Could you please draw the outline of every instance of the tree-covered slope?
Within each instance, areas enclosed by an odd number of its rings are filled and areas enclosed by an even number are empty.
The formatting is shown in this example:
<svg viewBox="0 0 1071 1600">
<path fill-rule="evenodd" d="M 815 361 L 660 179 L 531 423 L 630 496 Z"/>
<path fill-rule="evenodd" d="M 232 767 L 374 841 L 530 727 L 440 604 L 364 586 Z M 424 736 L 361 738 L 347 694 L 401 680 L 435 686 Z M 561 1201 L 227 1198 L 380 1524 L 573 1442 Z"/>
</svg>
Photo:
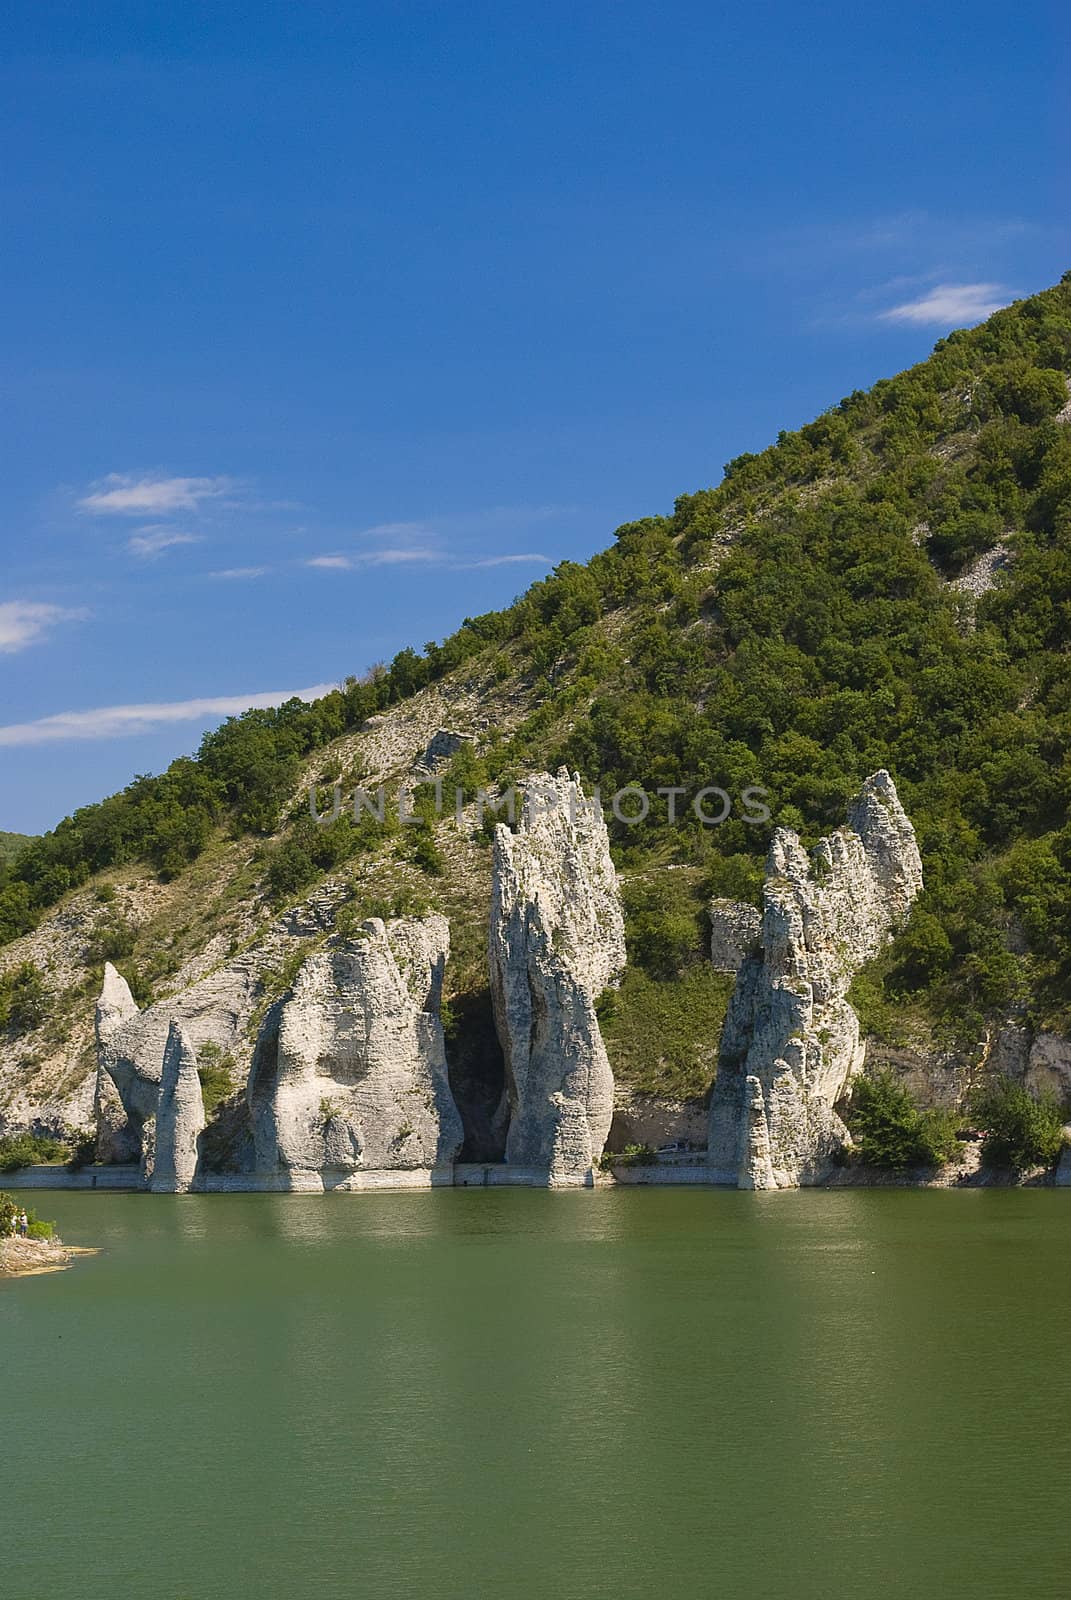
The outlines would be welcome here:
<svg viewBox="0 0 1071 1600">
<path fill-rule="evenodd" d="M 30 836 L 9 832 L 0 832 L 0 870 L 15 858 L 32 840 Z"/>
<path fill-rule="evenodd" d="M 75 815 L 0 868 L 0 938 L 24 935 L 58 899 L 104 869 L 142 860 L 164 881 L 179 879 L 226 835 L 262 840 L 248 882 L 279 904 L 298 895 L 323 874 L 385 847 L 383 829 L 346 819 L 318 829 L 293 800 L 308 761 L 327 777 L 341 770 L 354 732 L 434 683 L 488 685 L 515 713 L 456 756 L 448 781 L 500 783 L 533 766 L 567 761 L 606 793 L 623 784 L 767 789 L 773 818 L 813 837 L 842 821 L 847 800 L 868 772 L 888 766 L 919 834 L 927 886 L 908 930 L 857 990 L 867 1023 L 894 1038 L 911 1015 L 967 1041 L 989 1018 L 1013 1009 L 1038 1024 L 1067 1025 L 1071 978 L 1071 657 L 1071 426 L 1071 278 L 939 343 L 926 363 L 847 398 L 811 424 L 729 464 L 720 486 L 681 498 L 672 513 L 621 527 L 612 546 L 583 566 L 565 563 L 505 611 L 469 620 L 443 644 L 402 651 L 388 668 L 352 679 L 318 703 L 247 713 L 205 737 L 199 755 Z M 656 992 L 671 1033 L 698 983 L 703 903 L 708 894 L 754 895 L 770 830 L 736 820 L 705 830 L 688 813 L 672 826 L 658 799 L 644 828 L 613 827 L 625 883 L 636 985 L 663 985 L 608 1021 L 608 1033 L 640 1060 Z M 442 845 L 430 831 L 417 866 L 432 883 L 442 871 Z"/>
</svg>

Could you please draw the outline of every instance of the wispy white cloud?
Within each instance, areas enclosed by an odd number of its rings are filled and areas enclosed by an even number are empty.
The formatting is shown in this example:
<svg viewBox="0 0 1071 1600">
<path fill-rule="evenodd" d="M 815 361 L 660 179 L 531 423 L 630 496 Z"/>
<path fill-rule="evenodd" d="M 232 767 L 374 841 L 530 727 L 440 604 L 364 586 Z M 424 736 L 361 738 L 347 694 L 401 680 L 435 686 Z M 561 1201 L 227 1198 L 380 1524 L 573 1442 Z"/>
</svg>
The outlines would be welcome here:
<svg viewBox="0 0 1071 1600">
<path fill-rule="evenodd" d="M 1002 284 L 983 282 L 979 283 L 940 283 L 913 299 L 878 313 L 879 320 L 916 325 L 958 327 L 971 325 L 983 320 L 1009 303 L 1012 294 Z"/>
<path fill-rule="evenodd" d="M 210 578 L 221 580 L 254 580 L 266 575 L 272 570 L 267 566 L 247 566 L 213 571 L 208 574 Z"/>
<path fill-rule="evenodd" d="M 129 538 L 126 547 L 129 552 L 143 559 L 155 557 L 172 547 L 192 544 L 200 542 L 199 535 L 172 529 L 164 525 L 148 525 Z"/>
<path fill-rule="evenodd" d="M 249 695 L 215 696 L 171 702 L 132 704 L 58 713 L 26 723 L 0 726 L 0 746 L 12 747 L 64 741 L 101 739 L 146 734 L 176 723 L 196 721 L 239 714 L 247 709 L 276 706 L 294 698 L 309 702 L 330 692 L 337 686 L 326 682 L 306 688 Z"/>
<path fill-rule="evenodd" d="M 441 550 L 431 547 L 387 547 L 361 553 L 357 559 L 360 564 L 377 566 L 414 563 L 445 563 L 449 560 Z"/>
<path fill-rule="evenodd" d="M 234 480 L 228 477 L 168 477 L 150 474 L 142 475 L 112 473 L 90 486 L 89 491 L 78 499 L 77 506 L 82 512 L 93 515 L 166 515 L 178 512 L 196 511 L 204 501 L 215 499 L 232 492 L 236 486 Z"/>
<path fill-rule="evenodd" d="M 87 613 L 81 609 L 71 609 L 48 603 L 16 601 L 0 602 L 0 653 L 15 653 L 41 640 L 51 628 L 62 622 L 83 619 Z"/>
<path fill-rule="evenodd" d="M 447 553 L 432 547 L 388 547 L 376 550 L 361 551 L 351 556 L 343 554 L 325 554 L 307 559 L 304 563 L 307 567 L 325 570 L 350 570 L 361 567 L 424 563 L 443 565 L 453 565 Z"/>
<path fill-rule="evenodd" d="M 541 564 L 550 566 L 554 564 L 551 558 L 542 553 L 536 552 L 528 553 L 505 554 L 478 559 L 462 563 L 467 569 L 486 568 L 516 564 Z"/>
</svg>

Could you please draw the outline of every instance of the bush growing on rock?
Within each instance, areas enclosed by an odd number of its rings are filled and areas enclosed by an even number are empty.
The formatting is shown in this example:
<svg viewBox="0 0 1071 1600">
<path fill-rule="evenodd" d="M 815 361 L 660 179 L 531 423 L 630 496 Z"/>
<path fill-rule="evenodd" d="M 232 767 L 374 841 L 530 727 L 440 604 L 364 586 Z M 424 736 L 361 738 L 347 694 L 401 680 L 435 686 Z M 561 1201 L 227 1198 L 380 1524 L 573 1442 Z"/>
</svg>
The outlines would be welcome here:
<svg viewBox="0 0 1071 1600">
<path fill-rule="evenodd" d="M 854 1141 L 856 1159 L 865 1164 L 891 1169 L 940 1165 L 954 1158 L 958 1148 L 955 1132 L 955 1120 L 950 1113 L 917 1108 L 905 1088 L 889 1068 L 875 1075 L 856 1080 L 845 1117 Z"/>
<path fill-rule="evenodd" d="M 655 1165 L 657 1161 L 656 1153 L 651 1146 L 643 1144 L 629 1144 L 620 1152 L 605 1151 L 600 1158 L 598 1164 L 601 1170 L 609 1171 L 616 1167 L 631 1167 Z"/>
<path fill-rule="evenodd" d="M 1051 1166 L 1057 1159 L 1064 1144 L 1063 1121 L 1058 1101 L 1050 1094 L 1035 1098 L 1023 1085 L 1006 1078 L 997 1078 L 986 1084 L 976 1093 L 971 1102 L 971 1114 L 983 1129 L 982 1160 L 989 1167 L 1021 1170 L 1035 1166 Z"/>
<path fill-rule="evenodd" d="M 48 996 L 42 976 L 33 962 L 27 960 L 0 976 L 0 1028 L 9 1028 L 17 1033 L 24 1033 L 40 1025 L 45 1019 L 48 1009 Z"/>
</svg>

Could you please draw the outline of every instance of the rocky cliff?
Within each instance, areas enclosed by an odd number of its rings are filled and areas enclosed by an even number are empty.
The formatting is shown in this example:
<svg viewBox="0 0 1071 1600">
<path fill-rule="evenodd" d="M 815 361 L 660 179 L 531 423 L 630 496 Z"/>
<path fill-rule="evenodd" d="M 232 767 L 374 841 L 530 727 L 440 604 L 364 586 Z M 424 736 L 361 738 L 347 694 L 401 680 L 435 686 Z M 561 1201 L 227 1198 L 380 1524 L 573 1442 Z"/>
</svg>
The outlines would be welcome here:
<svg viewBox="0 0 1071 1600">
<path fill-rule="evenodd" d="M 286 1186 L 343 1188 L 361 1170 L 437 1168 L 452 1163 L 461 1148 L 462 1124 L 449 1085 L 440 1009 L 443 975 L 449 950 L 449 926 L 444 916 L 365 921 L 353 939 L 311 955 L 301 968 L 290 992 L 268 1011 L 257 1041 L 247 1089 L 258 1171 L 263 1177 L 277 1174 Z"/>
<path fill-rule="evenodd" d="M 97 1126 L 102 1155 L 130 1159 L 139 1155 L 144 1124 L 157 1113 L 165 1053 L 173 1021 L 180 1022 L 194 1052 L 208 1044 L 223 1054 L 238 1049 L 258 993 L 258 960 L 251 954 L 231 961 L 175 996 L 140 1011 L 125 980 L 110 963 L 106 965 L 102 990 L 97 1006 L 98 1085 L 95 1100 L 102 1119 Z M 119 1094 L 121 1116 L 108 1086 L 109 1079 Z"/>
<path fill-rule="evenodd" d="M 200 1154 L 199 1141 L 206 1124 L 203 1096 L 198 1071 L 196 1050 L 189 1035 L 177 1021 L 172 1021 L 165 1046 L 156 1119 L 154 1157 L 151 1185 L 153 1192 L 184 1193 L 196 1184 Z"/>
<path fill-rule="evenodd" d="M 778 828 L 769 849 L 763 897 L 761 952 L 742 963 L 724 1027 L 711 1106 L 709 1156 L 713 1180 L 756 1189 L 787 1187 L 819 1180 L 849 1136 L 834 1108 L 865 1055 L 858 1020 L 846 997 L 852 977 L 905 922 L 922 885 L 922 868 L 914 833 L 888 773 L 883 770 L 868 778 L 849 811 L 848 826 L 819 841 L 809 859 L 794 832 Z"/>
<path fill-rule="evenodd" d="M 624 928 L 616 874 L 610 855 L 607 829 L 599 811 L 585 800 L 579 777 L 561 769 L 555 777 L 540 773 L 528 779 L 516 833 L 499 824 L 495 834 L 489 943 L 492 998 L 496 1025 L 505 1060 L 510 1122 L 506 1148 L 506 1162 L 543 1173 L 550 1184 L 576 1182 L 589 1174 L 604 1145 L 613 1115 L 614 1083 L 595 1009 L 600 993 L 618 980 L 625 963 Z"/>
</svg>

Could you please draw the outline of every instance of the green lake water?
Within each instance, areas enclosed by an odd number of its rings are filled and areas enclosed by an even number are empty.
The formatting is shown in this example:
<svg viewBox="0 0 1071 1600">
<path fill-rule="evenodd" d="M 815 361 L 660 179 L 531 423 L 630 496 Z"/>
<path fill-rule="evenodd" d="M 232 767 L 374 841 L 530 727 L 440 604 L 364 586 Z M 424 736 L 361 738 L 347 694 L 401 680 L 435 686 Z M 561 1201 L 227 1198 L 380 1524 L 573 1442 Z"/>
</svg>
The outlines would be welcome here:
<svg viewBox="0 0 1071 1600">
<path fill-rule="evenodd" d="M 574 1193 L 444 1190 L 392 1195 L 167 1197 L 57 1193 L 31 1197 L 70 1243 L 102 1247 L 63 1274 L 0 1283 L 0 1595 L 5 1600 L 297 1600 L 309 1597 L 690 1597 L 903 1600 L 922 1594 L 989 1600 L 1071 1593 L 1071 1191 L 838 1191 L 754 1195 L 705 1190 Z"/>
</svg>

